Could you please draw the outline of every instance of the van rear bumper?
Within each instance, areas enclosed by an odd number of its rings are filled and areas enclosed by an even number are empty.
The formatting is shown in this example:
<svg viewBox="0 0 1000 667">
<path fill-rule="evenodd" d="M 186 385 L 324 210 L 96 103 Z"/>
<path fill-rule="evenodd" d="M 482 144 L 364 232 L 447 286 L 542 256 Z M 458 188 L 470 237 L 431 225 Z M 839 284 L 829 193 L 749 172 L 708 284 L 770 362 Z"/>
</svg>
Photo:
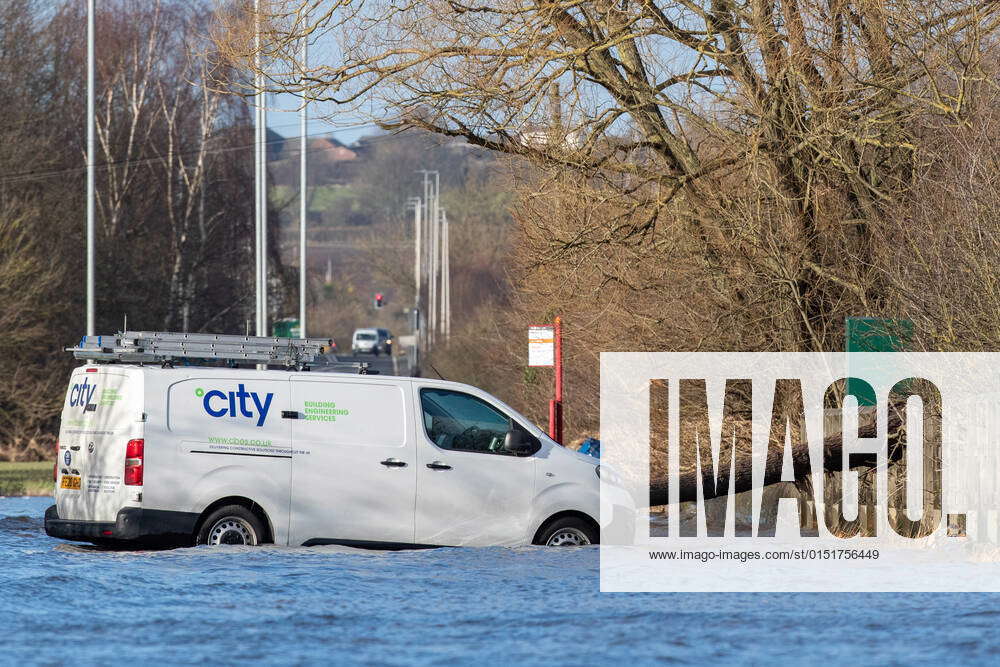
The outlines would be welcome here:
<svg viewBox="0 0 1000 667">
<path fill-rule="evenodd" d="M 56 505 L 52 505 L 46 510 L 44 522 L 46 534 L 56 538 L 79 541 L 155 541 L 171 540 L 189 543 L 193 538 L 193 532 L 199 515 L 195 513 L 137 508 L 124 508 L 119 511 L 115 522 L 100 522 L 63 519 L 59 518 Z"/>
</svg>

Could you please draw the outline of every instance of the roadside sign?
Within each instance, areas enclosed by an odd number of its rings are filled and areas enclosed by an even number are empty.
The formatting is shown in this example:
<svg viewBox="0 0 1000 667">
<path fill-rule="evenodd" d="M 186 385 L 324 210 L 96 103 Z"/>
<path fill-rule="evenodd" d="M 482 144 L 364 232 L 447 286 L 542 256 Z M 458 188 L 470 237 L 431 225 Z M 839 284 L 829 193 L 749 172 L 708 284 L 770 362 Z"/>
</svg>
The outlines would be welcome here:
<svg viewBox="0 0 1000 667">
<path fill-rule="evenodd" d="M 845 324 L 845 350 L 848 354 L 848 369 L 863 377 L 866 369 L 860 368 L 856 360 L 852 365 L 850 352 L 902 352 L 908 349 L 913 338 L 913 321 L 904 319 L 861 317 L 847 317 Z M 876 396 L 868 383 L 859 382 L 855 377 L 848 375 L 845 391 L 856 396 L 859 406 L 877 406 Z"/>
<path fill-rule="evenodd" d="M 528 337 L 528 367 L 550 367 L 555 365 L 554 340 L 554 326 L 547 325 L 545 326 L 529 326 Z"/>
<path fill-rule="evenodd" d="M 301 329 L 298 318 L 284 318 L 274 322 L 272 328 L 274 337 L 282 337 L 301 338 Z"/>
</svg>

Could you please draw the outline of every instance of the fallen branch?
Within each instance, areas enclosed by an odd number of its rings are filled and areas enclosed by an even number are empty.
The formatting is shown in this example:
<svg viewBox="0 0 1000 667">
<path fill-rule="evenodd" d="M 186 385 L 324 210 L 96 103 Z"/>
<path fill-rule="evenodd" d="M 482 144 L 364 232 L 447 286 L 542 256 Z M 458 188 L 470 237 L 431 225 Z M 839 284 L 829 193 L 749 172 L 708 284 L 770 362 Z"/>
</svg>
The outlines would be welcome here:
<svg viewBox="0 0 1000 667">
<path fill-rule="evenodd" d="M 732 467 L 725 466 L 719 473 L 716 483 L 711 482 L 712 470 L 703 468 L 699 473 L 698 466 L 688 466 L 680 471 L 679 482 L 679 502 L 696 501 L 698 485 L 703 485 L 703 500 L 724 495 L 732 488 L 735 494 L 754 489 L 753 466 L 749 442 L 738 442 Z M 825 472 L 842 472 L 843 437 L 840 432 L 824 438 L 822 467 Z M 803 442 L 792 446 L 791 453 L 793 467 L 797 481 L 804 479 L 812 469 L 808 444 Z M 649 505 L 653 506 L 669 504 L 668 481 L 665 475 L 657 477 L 651 476 Z M 764 467 L 763 481 L 765 486 L 781 481 L 783 456 L 769 456 Z M 889 424 L 889 460 L 894 461 L 902 458 L 903 448 L 898 446 L 901 422 L 898 418 L 892 418 Z M 878 463 L 874 453 L 869 456 L 853 454 L 849 459 L 850 468 L 873 467 Z M 874 420 L 859 426 L 858 438 L 874 438 L 877 434 L 877 425 Z M 650 455 L 660 454 L 664 463 L 659 469 L 665 473 L 665 451 L 655 449 Z M 720 493 L 712 493 L 713 488 L 718 489 Z"/>
</svg>

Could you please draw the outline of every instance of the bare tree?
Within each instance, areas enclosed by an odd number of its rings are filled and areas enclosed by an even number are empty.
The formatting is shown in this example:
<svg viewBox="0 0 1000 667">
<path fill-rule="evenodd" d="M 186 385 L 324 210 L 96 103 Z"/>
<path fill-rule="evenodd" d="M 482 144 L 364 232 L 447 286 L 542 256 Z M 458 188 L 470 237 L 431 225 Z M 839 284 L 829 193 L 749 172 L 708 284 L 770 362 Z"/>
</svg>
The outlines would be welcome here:
<svg viewBox="0 0 1000 667">
<path fill-rule="evenodd" d="M 159 111 L 154 95 L 160 55 L 169 39 L 170 26 L 163 20 L 160 2 L 137 4 L 122 0 L 115 5 L 102 7 L 103 32 L 117 42 L 116 48 L 106 49 L 100 64 L 100 98 L 97 102 L 96 131 L 101 161 L 114 167 L 107 170 L 102 180 L 101 195 L 97 200 L 104 239 L 115 240 L 127 236 L 145 221 L 142 216 L 127 215 L 129 203 L 137 198 L 137 191 L 143 187 L 142 174 L 148 170 L 149 144 L 156 127 L 155 117 Z M 126 224 L 133 229 L 121 229 Z"/>
<path fill-rule="evenodd" d="M 589 358 L 592 379 L 598 350 L 622 348 L 822 350 L 841 349 L 844 315 L 919 315 L 940 334 L 957 319 L 948 296 L 987 312 L 982 286 L 974 286 L 974 298 L 959 295 L 967 280 L 948 281 L 928 293 L 914 286 L 941 279 L 949 257 L 989 284 L 990 253 L 977 248 L 975 238 L 992 238 L 987 211 L 954 181 L 935 213 L 957 205 L 975 221 L 954 232 L 919 213 L 918 193 L 934 191 L 926 175 L 948 166 L 941 139 L 981 122 L 975 114 L 995 85 L 1000 4 L 992 0 L 804 0 L 584 1 L 488 2 L 472 0 L 391 1 L 371 3 L 274 0 L 262 4 L 263 55 L 270 88 L 334 102 L 356 114 L 368 108 L 384 127 L 417 127 L 532 160 L 541 169 L 527 181 L 517 211 L 521 241 L 518 324 L 556 302 L 576 332 L 578 355 Z M 252 64 L 254 17 L 235 17 L 218 39 L 222 52 L 239 63 Z M 301 38 L 336 40 L 336 60 L 306 66 L 295 58 Z M 920 230 L 907 230 L 904 223 L 918 220 Z"/>
<path fill-rule="evenodd" d="M 224 95 L 203 84 L 211 78 L 207 59 L 199 55 L 195 46 L 200 29 L 206 20 L 203 14 L 180 16 L 172 36 L 181 45 L 187 45 L 189 50 L 180 50 L 171 80 L 157 80 L 157 93 L 166 140 L 161 156 L 166 197 L 166 213 L 170 225 L 173 260 L 169 276 L 169 304 L 164 325 L 168 329 L 174 328 L 178 319 L 182 331 L 189 331 L 191 320 L 191 307 L 197 293 L 199 272 L 210 252 L 212 229 L 223 217 L 223 210 L 206 211 L 206 193 L 212 148 L 217 144 L 216 129 L 223 110 Z M 178 85 L 178 81 L 190 83 Z"/>
<path fill-rule="evenodd" d="M 560 237 L 552 242 L 576 250 L 581 243 L 620 244 L 644 238 L 659 224 L 663 210 L 689 224 L 700 240 L 703 260 L 728 286 L 736 307 L 751 308 L 754 298 L 739 287 L 758 277 L 782 283 L 787 349 L 825 349 L 840 337 L 830 312 L 846 299 L 875 311 L 882 305 L 884 284 L 848 268 L 874 265 L 873 244 L 887 207 L 911 186 L 914 166 L 921 161 L 919 131 L 930 123 L 960 124 L 986 78 L 981 65 L 1000 23 L 997 1 L 880 2 L 808 0 L 792 2 L 712 0 L 671 4 L 648 1 L 430 2 L 388 1 L 363 5 L 349 1 L 272 0 L 262 4 L 263 54 L 270 88 L 359 109 L 376 108 L 376 119 L 387 127 L 414 126 L 534 159 L 543 164 L 598 176 L 629 197 L 623 217 L 600 238 Z M 218 37 L 222 52 L 245 66 L 253 66 L 253 16 L 237 13 Z M 296 60 L 299 39 L 325 37 L 337 41 L 338 60 L 306 66 Z M 754 210 L 759 224 L 742 224 L 745 214 Z M 532 129 L 540 123 L 549 130 L 541 135 Z"/>
</svg>

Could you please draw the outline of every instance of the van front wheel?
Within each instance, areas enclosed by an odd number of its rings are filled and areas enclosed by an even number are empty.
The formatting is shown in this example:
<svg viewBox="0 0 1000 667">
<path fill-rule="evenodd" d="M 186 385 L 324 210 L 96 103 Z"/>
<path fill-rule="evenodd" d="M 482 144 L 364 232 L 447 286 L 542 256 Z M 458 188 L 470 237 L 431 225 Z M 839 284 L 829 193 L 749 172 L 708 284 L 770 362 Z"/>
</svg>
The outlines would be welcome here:
<svg viewBox="0 0 1000 667">
<path fill-rule="evenodd" d="M 207 517 L 202 526 L 197 538 L 197 544 L 220 545 L 257 545 L 262 543 L 265 529 L 260 519 L 245 507 L 238 505 L 228 505 L 220 508 Z"/>
<path fill-rule="evenodd" d="M 578 517 L 565 517 L 555 521 L 542 532 L 538 543 L 547 546 L 581 546 L 599 544 L 599 535 L 595 527 Z"/>
</svg>

